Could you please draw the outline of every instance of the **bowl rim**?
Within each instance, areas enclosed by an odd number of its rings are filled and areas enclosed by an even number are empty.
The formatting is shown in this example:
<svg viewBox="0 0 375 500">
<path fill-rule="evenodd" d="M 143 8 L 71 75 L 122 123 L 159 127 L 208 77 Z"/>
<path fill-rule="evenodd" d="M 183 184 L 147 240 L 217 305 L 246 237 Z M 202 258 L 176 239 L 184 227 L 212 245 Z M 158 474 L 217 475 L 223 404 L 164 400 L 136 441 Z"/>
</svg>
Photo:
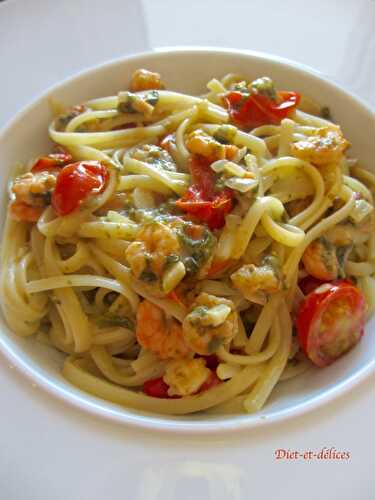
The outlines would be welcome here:
<svg viewBox="0 0 375 500">
<path fill-rule="evenodd" d="M 123 424 L 147 430 L 165 431 L 182 434 L 212 434 L 249 429 L 259 425 L 263 426 L 303 415 L 338 397 L 342 396 L 372 373 L 375 372 L 375 358 L 369 361 L 357 371 L 340 382 L 307 399 L 281 410 L 277 410 L 269 415 L 264 415 L 260 412 L 256 414 L 247 414 L 219 419 L 203 421 L 169 420 L 170 416 L 144 415 L 133 413 L 134 410 L 103 400 L 83 391 L 72 385 L 68 391 L 45 374 L 43 369 L 36 366 L 34 362 L 29 362 L 21 355 L 21 348 L 14 349 L 8 334 L 0 337 L 0 350 L 6 359 L 23 375 L 42 387 L 50 394 L 73 407 L 78 408 L 92 415 Z M 284 67 L 291 67 L 298 72 L 306 74 L 338 92 L 361 108 L 366 113 L 375 118 L 375 113 L 370 104 L 350 90 L 346 89 L 341 85 L 308 65 L 269 53 L 243 49 L 205 46 L 168 46 L 115 58 L 74 73 L 37 94 L 0 129 L 0 144 L 17 123 L 44 99 L 78 79 L 95 73 L 100 70 L 106 69 L 143 58 L 183 54 L 205 53 L 209 55 L 234 54 L 260 60 L 265 60 Z"/>
</svg>

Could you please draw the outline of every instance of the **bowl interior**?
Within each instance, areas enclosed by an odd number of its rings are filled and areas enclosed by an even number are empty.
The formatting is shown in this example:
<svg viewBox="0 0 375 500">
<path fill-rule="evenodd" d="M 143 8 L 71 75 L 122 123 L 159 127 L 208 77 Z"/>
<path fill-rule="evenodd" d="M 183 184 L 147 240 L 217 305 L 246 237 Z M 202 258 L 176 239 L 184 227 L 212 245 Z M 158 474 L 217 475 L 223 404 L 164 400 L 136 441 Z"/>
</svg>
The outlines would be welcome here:
<svg viewBox="0 0 375 500">
<path fill-rule="evenodd" d="M 48 102 L 51 97 L 67 105 L 74 104 L 96 97 L 114 94 L 126 86 L 133 70 L 143 67 L 160 72 L 168 88 L 193 94 L 199 94 L 205 92 L 205 84 L 213 77 L 220 77 L 229 72 L 240 73 L 250 78 L 267 75 L 273 78 L 279 88 L 293 89 L 309 95 L 330 108 L 334 118 L 342 127 L 346 136 L 353 145 L 351 154 L 359 158 L 364 166 L 371 169 L 375 152 L 375 141 L 371 141 L 368 131 L 375 130 L 375 117 L 365 106 L 345 92 L 312 72 L 300 66 L 268 56 L 221 50 L 185 50 L 162 51 L 118 60 L 83 73 L 64 82 L 47 93 L 18 115 L 4 131 L 0 137 L 0 176 L 2 212 L 0 221 L 3 226 L 7 198 L 6 189 L 7 181 L 15 165 L 45 152 L 50 146 L 47 129 L 51 116 Z M 280 383 L 274 391 L 271 398 L 261 412 L 255 415 L 221 416 L 207 416 L 203 414 L 184 417 L 166 417 L 142 413 L 105 402 L 80 391 L 65 381 L 60 374 L 63 358 L 59 353 L 30 339 L 22 339 L 9 331 L 2 316 L 0 322 L 0 347 L 10 361 L 20 368 L 37 383 L 69 402 L 96 413 L 125 422 L 152 428 L 195 431 L 220 430 L 250 426 L 282 418 L 305 411 L 338 394 L 358 380 L 373 367 L 375 356 L 375 335 L 370 335 L 375 329 L 375 318 L 369 321 L 366 328 L 367 333 L 357 348 L 330 367 L 323 370 L 313 370 L 291 381 Z"/>
</svg>

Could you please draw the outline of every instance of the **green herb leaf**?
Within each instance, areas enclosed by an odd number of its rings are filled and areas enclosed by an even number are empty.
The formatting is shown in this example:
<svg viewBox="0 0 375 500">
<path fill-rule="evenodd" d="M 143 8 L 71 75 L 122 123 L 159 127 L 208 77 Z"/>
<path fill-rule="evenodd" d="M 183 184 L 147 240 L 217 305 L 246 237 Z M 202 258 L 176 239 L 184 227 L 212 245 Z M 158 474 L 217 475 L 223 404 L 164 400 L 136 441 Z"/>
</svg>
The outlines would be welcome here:
<svg viewBox="0 0 375 500">
<path fill-rule="evenodd" d="M 151 90 L 145 97 L 145 101 L 149 104 L 153 106 L 155 106 L 157 103 L 159 99 L 159 95 L 158 91 L 154 90 Z"/>
<path fill-rule="evenodd" d="M 130 330 L 134 330 L 134 325 L 133 321 L 126 317 L 123 317 L 109 314 L 106 314 L 99 316 L 96 318 L 96 322 L 99 327 L 122 326 L 122 327 L 130 329 Z"/>
</svg>

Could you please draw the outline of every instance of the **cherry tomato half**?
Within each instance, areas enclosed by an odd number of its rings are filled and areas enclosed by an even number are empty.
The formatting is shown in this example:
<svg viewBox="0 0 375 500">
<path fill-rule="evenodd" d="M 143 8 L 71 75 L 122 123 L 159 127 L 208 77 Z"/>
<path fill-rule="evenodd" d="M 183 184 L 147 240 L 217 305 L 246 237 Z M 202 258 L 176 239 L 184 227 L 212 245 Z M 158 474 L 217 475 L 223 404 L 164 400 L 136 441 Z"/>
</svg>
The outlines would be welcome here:
<svg viewBox="0 0 375 500">
<path fill-rule="evenodd" d="M 64 167 L 60 172 L 57 178 L 55 189 L 52 195 L 52 205 L 57 214 L 61 216 L 66 215 L 77 209 L 80 205 L 88 196 L 102 192 L 104 190 L 109 174 L 106 166 L 97 161 L 84 161 L 71 164 Z"/>
<path fill-rule="evenodd" d="M 189 166 L 192 177 L 193 184 L 189 188 L 182 198 L 176 201 L 176 206 L 185 212 L 190 214 L 200 221 L 207 223 L 210 229 L 220 229 L 225 223 L 225 215 L 231 211 L 233 194 L 232 190 L 226 188 L 218 192 L 215 189 L 215 175 L 210 166 L 210 160 L 194 156 L 190 162 Z"/>
<path fill-rule="evenodd" d="M 352 348 L 362 337 L 364 329 L 366 309 L 365 298 L 359 289 L 351 282 L 344 280 L 338 280 L 331 283 L 327 283 L 322 285 L 309 294 L 301 304 L 296 320 L 296 324 L 299 342 L 303 350 L 312 362 L 320 367 L 329 365 Z"/>
<path fill-rule="evenodd" d="M 53 153 L 42 157 L 37 160 L 31 169 L 31 172 L 35 173 L 36 172 L 55 170 L 56 168 L 64 166 L 72 161 L 72 156 L 68 153 L 63 152 L 59 153 Z"/>
<path fill-rule="evenodd" d="M 300 101 L 300 94 L 293 92 L 281 91 L 277 92 L 278 99 L 275 101 L 264 95 L 253 93 L 245 97 L 241 92 L 235 91 L 231 91 L 225 95 L 224 99 L 226 103 L 232 121 L 236 124 L 247 129 L 252 129 L 267 124 L 278 124 L 292 112 Z"/>
<path fill-rule="evenodd" d="M 215 372 L 211 372 L 211 373 L 204 383 L 203 383 L 198 392 L 203 392 L 212 388 L 216 386 L 221 383 L 220 379 L 217 376 Z"/>
</svg>

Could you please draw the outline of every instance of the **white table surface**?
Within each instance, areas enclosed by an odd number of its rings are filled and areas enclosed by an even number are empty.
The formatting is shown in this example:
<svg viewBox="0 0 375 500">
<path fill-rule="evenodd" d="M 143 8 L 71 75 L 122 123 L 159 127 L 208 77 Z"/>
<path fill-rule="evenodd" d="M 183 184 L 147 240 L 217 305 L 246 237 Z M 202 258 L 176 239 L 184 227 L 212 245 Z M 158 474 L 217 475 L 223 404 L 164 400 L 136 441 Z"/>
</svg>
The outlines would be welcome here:
<svg viewBox="0 0 375 500">
<path fill-rule="evenodd" d="M 373 500 L 375 496 L 373 433 L 375 414 L 375 375 L 345 396 L 307 415 L 285 422 L 245 432 L 205 438 L 153 433 L 128 428 L 89 416 L 36 389 L 0 356 L 0 500 L 185 500 L 310 499 Z M 374 79 L 375 75 L 375 2 L 370 0 L 316 0 L 312 2 L 289 0 L 191 0 L 183 2 L 176 0 L 7 0 L 0 4 L 0 59 L 2 67 L 0 79 L 0 122 L 1 126 L 19 109 L 50 85 L 71 74 L 92 65 L 127 53 L 170 45 L 212 45 L 260 50 L 284 56 L 312 66 L 360 95 L 375 107 Z M 279 448 L 317 452 L 324 447 L 350 452 L 350 460 L 275 460 L 275 450 Z"/>
</svg>

